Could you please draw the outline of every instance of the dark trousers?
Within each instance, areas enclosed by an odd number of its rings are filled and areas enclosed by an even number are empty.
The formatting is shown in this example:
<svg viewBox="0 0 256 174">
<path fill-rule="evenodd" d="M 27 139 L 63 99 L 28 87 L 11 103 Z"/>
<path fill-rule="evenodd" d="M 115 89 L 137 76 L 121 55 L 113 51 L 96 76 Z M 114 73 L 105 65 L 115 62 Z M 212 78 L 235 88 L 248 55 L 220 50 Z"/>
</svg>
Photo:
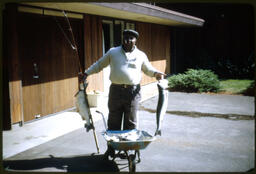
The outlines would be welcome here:
<svg viewBox="0 0 256 174">
<path fill-rule="evenodd" d="M 136 128 L 137 118 L 137 111 L 139 106 L 139 102 L 141 98 L 140 89 L 140 85 L 129 86 L 117 85 L 113 84 L 110 86 L 109 97 L 108 106 L 109 110 L 108 123 L 108 129 L 111 130 L 121 130 L 122 117 L 124 116 L 123 129 L 126 130 L 134 129 Z"/>
</svg>

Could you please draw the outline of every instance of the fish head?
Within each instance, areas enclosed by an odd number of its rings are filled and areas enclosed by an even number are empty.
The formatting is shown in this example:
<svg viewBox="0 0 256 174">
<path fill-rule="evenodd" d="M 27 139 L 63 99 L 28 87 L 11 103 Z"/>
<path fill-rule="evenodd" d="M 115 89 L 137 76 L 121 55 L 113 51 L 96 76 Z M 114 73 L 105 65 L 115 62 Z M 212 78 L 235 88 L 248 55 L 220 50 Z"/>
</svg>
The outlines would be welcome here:
<svg viewBox="0 0 256 174">
<path fill-rule="evenodd" d="M 157 84 L 158 88 L 160 88 L 164 90 L 168 88 L 168 80 L 164 79 L 160 79 L 162 80 L 159 80 Z"/>
<path fill-rule="evenodd" d="M 83 83 L 84 89 L 85 91 L 86 89 L 87 88 L 89 83 L 85 80 Z"/>
</svg>

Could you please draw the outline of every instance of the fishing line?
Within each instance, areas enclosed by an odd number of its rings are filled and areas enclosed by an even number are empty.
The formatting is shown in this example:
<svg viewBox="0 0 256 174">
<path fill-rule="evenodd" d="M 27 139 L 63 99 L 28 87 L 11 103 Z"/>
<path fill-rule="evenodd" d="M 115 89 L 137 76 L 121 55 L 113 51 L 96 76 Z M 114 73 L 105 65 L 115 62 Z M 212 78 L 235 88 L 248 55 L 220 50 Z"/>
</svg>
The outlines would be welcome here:
<svg viewBox="0 0 256 174">
<path fill-rule="evenodd" d="M 75 48 L 71 42 L 67 35 L 61 26 L 59 22 L 55 16 L 54 15 L 55 22 L 56 20 L 57 25 L 62 32 L 65 38 L 71 46 L 73 50 L 74 48 L 75 50 Z"/>
<path fill-rule="evenodd" d="M 80 62 L 78 51 L 76 43 L 72 29 L 70 22 L 67 16 L 67 15 L 63 9 L 62 11 L 68 24 L 70 33 L 71 33 L 73 43 L 72 46 L 74 47 L 72 47 L 75 51 L 76 52 L 76 56 L 78 60 L 80 72 L 82 72 L 82 68 Z"/>
<path fill-rule="evenodd" d="M 54 15 L 54 18 L 58 26 L 62 32 L 65 38 L 68 42 L 73 50 L 75 50 L 76 54 L 76 57 L 78 61 L 79 71 L 80 73 L 84 72 L 82 71 L 82 67 L 80 61 L 78 50 L 74 36 L 70 22 L 67 15 L 65 11 L 60 9 L 60 8 L 56 6 L 57 9 L 61 11 L 62 11 L 63 14 L 68 25 L 68 30 L 69 30 L 71 35 L 72 41 L 70 39 L 64 30 L 60 23 Z"/>
</svg>

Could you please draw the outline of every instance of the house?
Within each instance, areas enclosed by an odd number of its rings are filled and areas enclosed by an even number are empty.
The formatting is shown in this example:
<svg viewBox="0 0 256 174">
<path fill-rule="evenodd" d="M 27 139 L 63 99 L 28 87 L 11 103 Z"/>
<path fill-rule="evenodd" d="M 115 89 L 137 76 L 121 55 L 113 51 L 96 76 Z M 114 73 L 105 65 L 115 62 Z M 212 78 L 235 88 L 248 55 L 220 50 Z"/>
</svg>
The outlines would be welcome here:
<svg viewBox="0 0 256 174">
<path fill-rule="evenodd" d="M 11 125 L 15 123 L 23 123 L 31 120 L 74 107 L 74 96 L 78 90 L 78 80 L 77 75 L 80 69 L 84 70 L 97 60 L 111 47 L 120 45 L 122 38 L 122 31 L 127 28 L 134 29 L 141 33 L 137 44 L 138 48 L 145 52 L 153 66 L 159 70 L 168 74 L 170 70 L 171 59 L 170 54 L 170 34 L 173 26 L 201 27 L 205 20 L 194 17 L 148 4 L 142 3 L 84 3 L 80 2 L 62 3 L 57 3 L 31 2 L 29 3 L 10 3 L 5 5 L 3 26 L 4 52 L 3 58 L 4 68 L 4 106 L 3 129 L 11 129 Z M 89 84 L 88 91 L 97 90 L 106 92 L 109 84 L 108 77 L 108 69 L 105 70 L 88 78 Z M 143 76 L 142 86 L 143 87 L 155 82 L 154 78 Z M 77 44 L 77 51 L 73 48 Z"/>
</svg>

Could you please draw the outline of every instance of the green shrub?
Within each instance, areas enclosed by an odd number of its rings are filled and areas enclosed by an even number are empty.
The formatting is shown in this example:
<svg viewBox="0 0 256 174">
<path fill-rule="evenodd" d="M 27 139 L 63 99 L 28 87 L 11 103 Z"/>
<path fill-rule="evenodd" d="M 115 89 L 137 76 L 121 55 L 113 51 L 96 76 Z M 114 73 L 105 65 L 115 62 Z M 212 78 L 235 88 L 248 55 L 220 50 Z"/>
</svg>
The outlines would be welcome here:
<svg viewBox="0 0 256 174">
<path fill-rule="evenodd" d="M 243 95 L 250 96 L 255 96 L 255 81 L 252 81 L 250 85 L 251 86 L 247 86 L 249 87 L 243 91 L 242 92 Z"/>
<path fill-rule="evenodd" d="M 211 71 L 209 70 L 203 70 L 201 69 L 197 70 L 193 69 L 189 69 L 183 74 L 179 74 L 172 76 L 168 78 L 169 84 L 169 89 L 172 91 L 191 92 L 216 92 L 218 91 L 220 87 L 220 83 L 218 79 L 218 76 Z"/>
</svg>

